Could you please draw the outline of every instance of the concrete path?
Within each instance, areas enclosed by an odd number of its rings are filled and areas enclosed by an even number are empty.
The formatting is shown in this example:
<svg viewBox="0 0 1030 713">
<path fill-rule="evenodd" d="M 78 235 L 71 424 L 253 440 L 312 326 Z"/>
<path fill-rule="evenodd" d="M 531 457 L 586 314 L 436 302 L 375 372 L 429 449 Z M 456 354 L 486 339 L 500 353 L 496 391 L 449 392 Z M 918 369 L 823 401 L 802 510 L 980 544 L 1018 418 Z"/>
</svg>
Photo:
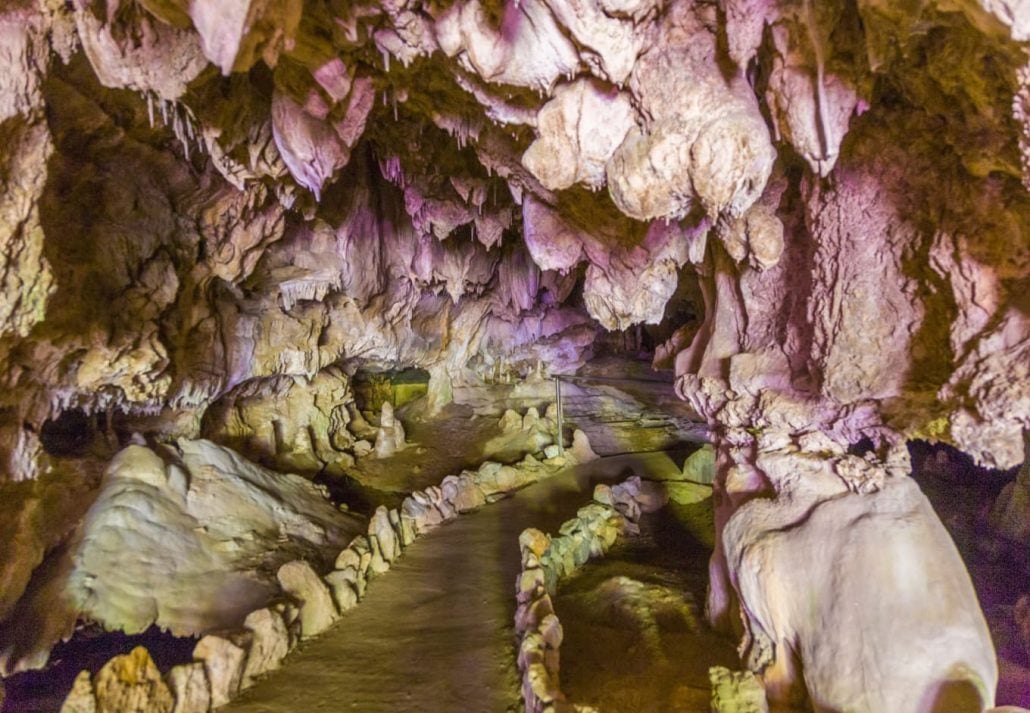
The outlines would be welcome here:
<svg viewBox="0 0 1030 713">
<path fill-rule="evenodd" d="M 287 659 L 286 665 L 220 711 L 227 713 L 353 711 L 380 713 L 502 712 L 521 710 L 514 654 L 514 581 L 519 568 L 518 534 L 530 525 L 551 532 L 589 500 L 594 483 L 617 481 L 631 474 L 663 479 L 671 477 L 683 459 L 661 452 L 607 458 L 566 470 L 507 499 L 462 516 L 412 544 L 390 571 L 370 583 L 366 599 L 343 617 L 329 632 L 303 645 Z"/>
</svg>

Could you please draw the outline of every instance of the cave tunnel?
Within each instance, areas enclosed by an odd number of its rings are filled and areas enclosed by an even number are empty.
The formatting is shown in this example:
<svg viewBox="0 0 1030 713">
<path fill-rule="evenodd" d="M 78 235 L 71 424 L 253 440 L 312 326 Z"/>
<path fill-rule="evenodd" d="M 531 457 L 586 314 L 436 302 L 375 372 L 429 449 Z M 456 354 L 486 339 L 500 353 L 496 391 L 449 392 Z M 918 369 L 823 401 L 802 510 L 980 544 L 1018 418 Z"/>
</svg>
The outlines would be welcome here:
<svg viewBox="0 0 1030 713">
<path fill-rule="evenodd" d="M 455 0 L 450 3 L 84 1 L 9 4 L 0 10 L 0 460 L 0 712 L 361 711 L 1023 713 L 1030 708 L 1030 19 L 1024 2 L 747 2 L 743 0 Z"/>
</svg>

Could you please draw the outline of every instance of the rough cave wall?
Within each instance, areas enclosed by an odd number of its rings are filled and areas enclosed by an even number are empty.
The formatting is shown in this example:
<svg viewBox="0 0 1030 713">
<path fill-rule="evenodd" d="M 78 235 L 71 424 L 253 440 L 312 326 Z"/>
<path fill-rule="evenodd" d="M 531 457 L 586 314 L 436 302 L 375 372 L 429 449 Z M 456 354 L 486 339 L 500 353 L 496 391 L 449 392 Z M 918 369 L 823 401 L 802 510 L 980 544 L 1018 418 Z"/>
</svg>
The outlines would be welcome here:
<svg viewBox="0 0 1030 713">
<path fill-rule="evenodd" d="M 1030 64 L 1030 5 L 1002 0 L 932 2 L 740 0 L 557 0 L 418 2 L 106 0 L 18 0 L 0 12 L 0 245 L 0 480 L 28 482 L 51 467 L 37 437 L 43 423 L 69 408 L 117 415 L 130 427 L 172 436 L 217 430 L 221 419 L 247 420 L 240 404 L 290 381 L 300 387 L 328 368 L 411 365 L 429 369 L 438 397 L 451 381 L 476 380 L 501 371 L 573 370 L 588 356 L 596 331 L 660 321 L 684 274 L 697 276 L 705 315 L 657 350 L 659 361 L 676 354 L 677 389 L 712 426 L 729 504 L 770 486 L 762 455 L 787 450 L 836 458 L 850 489 L 869 490 L 886 471 L 906 470 L 901 444 L 914 437 L 950 442 L 990 467 L 1011 467 L 1023 460 L 1022 431 L 1030 426 Z M 340 456 L 331 408 L 309 438 L 322 464 Z M 877 449 L 872 473 L 848 463 L 845 449 L 867 438 Z M 5 573 L 0 612 L 25 582 L 23 565 Z M 50 540 L 26 534 L 39 554 Z"/>
</svg>

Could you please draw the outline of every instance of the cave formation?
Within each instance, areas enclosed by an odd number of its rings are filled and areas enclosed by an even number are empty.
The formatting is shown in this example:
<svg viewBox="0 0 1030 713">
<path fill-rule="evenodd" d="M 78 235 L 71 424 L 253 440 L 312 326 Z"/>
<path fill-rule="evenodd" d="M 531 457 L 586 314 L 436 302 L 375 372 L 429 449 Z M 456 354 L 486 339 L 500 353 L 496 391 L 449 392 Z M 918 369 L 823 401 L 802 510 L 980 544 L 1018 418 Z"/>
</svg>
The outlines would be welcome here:
<svg viewBox="0 0 1030 713">
<path fill-rule="evenodd" d="M 514 711 L 807 711 L 843 713 L 959 713 L 1030 708 L 1030 6 L 1023 0 L 189 0 L 8 0 L 0 10 L 0 699 L 2 711 Z"/>
</svg>

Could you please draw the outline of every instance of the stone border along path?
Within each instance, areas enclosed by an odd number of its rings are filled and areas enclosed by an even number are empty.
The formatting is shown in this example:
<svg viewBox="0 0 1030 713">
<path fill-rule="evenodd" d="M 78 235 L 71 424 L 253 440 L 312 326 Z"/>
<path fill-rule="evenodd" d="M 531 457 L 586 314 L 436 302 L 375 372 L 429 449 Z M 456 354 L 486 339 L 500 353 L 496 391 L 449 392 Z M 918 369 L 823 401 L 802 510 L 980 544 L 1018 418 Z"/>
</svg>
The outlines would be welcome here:
<svg viewBox="0 0 1030 713">
<path fill-rule="evenodd" d="M 559 651 L 563 636 L 561 624 L 554 610 L 553 601 L 559 581 L 572 575 L 590 559 L 604 556 L 621 535 L 639 533 L 637 522 L 642 512 L 653 512 L 664 506 L 669 498 L 665 488 L 661 483 L 640 480 L 639 476 L 633 476 L 615 486 L 599 484 L 595 487 L 592 502 L 579 509 L 576 517 L 564 522 L 559 529 L 559 536 L 553 538 L 534 528 L 525 529 L 518 538 L 523 566 L 516 582 L 517 605 L 514 625 L 518 640 L 517 664 L 522 676 L 522 696 L 526 713 L 593 713 L 593 708 L 568 702 L 559 687 Z"/>
<path fill-rule="evenodd" d="M 485 461 L 478 470 L 445 477 L 439 485 L 412 492 L 397 510 L 380 506 L 369 520 L 368 534 L 356 537 L 337 557 L 334 570 L 322 578 L 303 559 L 282 564 L 276 576 L 288 599 L 251 612 L 244 621 L 243 629 L 206 635 L 195 646 L 192 663 L 176 665 L 163 677 L 144 646 L 110 659 L 93 678 L 85 669 L 78 675 L 60 713 L 205 713 L 229 702 L 262 676 L 280 668 L 299 642 L 322 634 L 339 619 L 340 614 L 355 607 L 364 597 L 368 580 L 389 570 L 393 562 L 418 538 L 462 513 L 469 512 L 593 456 L 586 436 L 578 430 L 573 435 L 573 447 L 558 457 L 555 445 L 543 448 L 546 458 L 541 462 L 529 454 L 515 466 Z M 515 430 L 513 423 L 518 414 L 508 410 L 500 422 L 506 433 Z M 540 418 L 534 407 L 520 421 L 534 426 Z"/>
</svg>

